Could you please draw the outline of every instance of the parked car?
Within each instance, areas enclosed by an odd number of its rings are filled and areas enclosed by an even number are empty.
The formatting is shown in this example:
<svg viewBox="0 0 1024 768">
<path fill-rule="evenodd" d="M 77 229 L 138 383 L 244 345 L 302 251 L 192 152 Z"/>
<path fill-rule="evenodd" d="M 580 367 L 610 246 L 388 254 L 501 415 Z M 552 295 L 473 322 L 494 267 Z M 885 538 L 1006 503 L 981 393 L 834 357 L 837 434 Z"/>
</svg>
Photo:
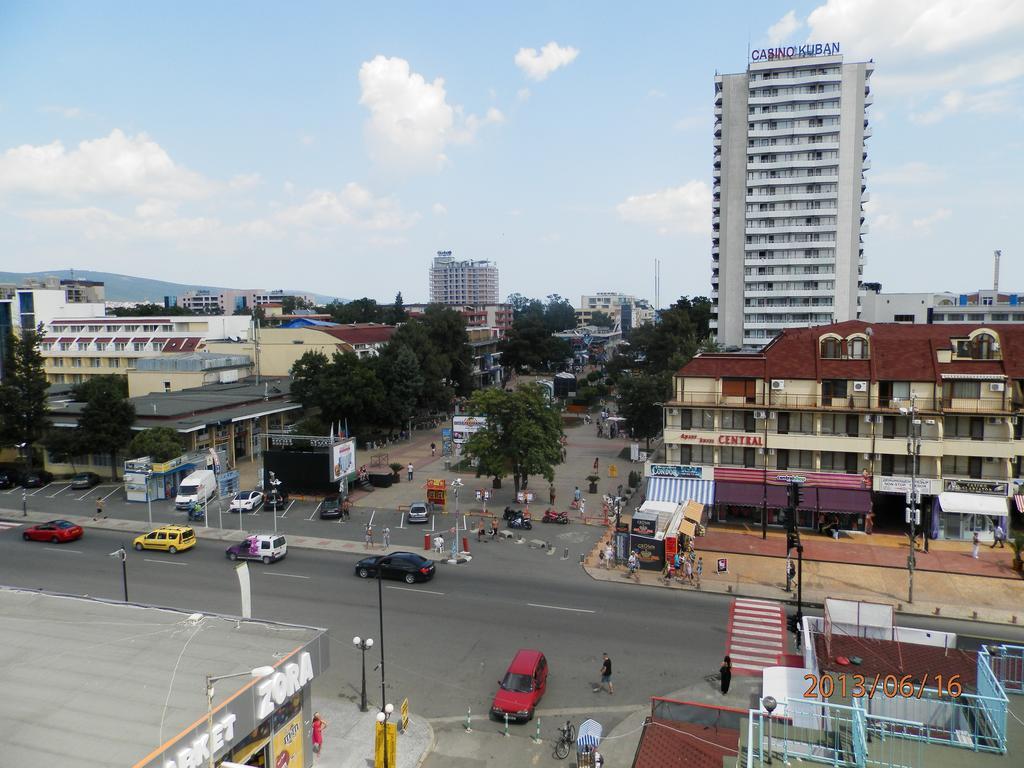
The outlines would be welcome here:
<svg viewBox="0 0 1024 768">
<path fill-rule="evenodd" d="M 343 516 L 343 510 L 342 501 L 339 495 L 331 495 L 323 498 L 320 507 L 319 517 L 322 519 L 341 519 Z"/>
<path fill-rule="evenodd" d="M 533 718 L 536 707 L 545 693 L 548 674 L 548 666 L 544 654 L 538 650 L 528 649 L 521 649 L 515 655 L 502 680 L 498 681 L 498 688 L 490 709 L 491 716 L 503 720 L 507 714 L 509 720 L 528 721 Z"/>
<path fill-rule="evenodd" d="M 70 485 L 70 489 L 88 489 L 93 487 L 101 482 L 100 476 L 93 472 L 83 472 L 75 475 L 71 478 Z"/>
<path fill-rule="evenodd" d="M 0 489 L 10 489 L 18 485 L 20 478 L 18 471 L 13 469 L 4 469 L 0 471 Z"/>
<path fill-rule="evenodd" d="M 258 560 L 268 564 L 284 558 L 287 553 L 287 544 L 284 536 L 276 534 L 254 534 L 247 537 L 242 541 L 227 548 L 226 555 L 230 560 Z"/>
<path fill-rule="evenodd" d="M 230 502 L 229 509 L 230 512 L 255 512 L 263 503 L 263 493 L 257 490 L 241 491 L 235 494 Z"/>
<path fill-rule="evenodd" d="M 139 551 L 147 549 L 167 551 L 172 554 L 192 548 L 196 542 L 195 530 L 190 526 L 174 525 L 167 525 L 156 529 L 149 533 L 138 536 L 133 540 L 133 547 Z"/>
<path fill-rule="evenodd" d="M 22 476 L 21 483 L 22 487 L 27 488 L 41 488 L 53 481 L 53 474 L 44 470 L 30 470 Z"/>
<path fill-rule="evenodd" d="M 411 504 L 408 512 L 407 517 L 409 523 L 426 523 L 429 519 L 428 508 L 426 502 L 418 501 Z"/>
<path fill-rule="evenodd" d="M 33 526 L 24 530 L 23 539 L 27 541 L 44 541 L 56 544 L 76 540 L 83 536 L 83 527 L 65 520 L 53 520 Z"/>
<path fill-rule="evenodd" d="M 265 505 L 275 506 L 278 510 L 288 502 L 288 493 L 280 486 L 278 486 L 265 494 Z"/>
<path fill-rule="evenodd" d="M 427 581 L 433 578 L 436 567 L 434 562 L 415 553 L 400 551 L 389 554 L 366 557 L 355 564 L 355 574 L 361 578 L 376 577 L 379 569 L 383 578 L 401 579 L 410 584 L 420 581 Z"/>
</svg>

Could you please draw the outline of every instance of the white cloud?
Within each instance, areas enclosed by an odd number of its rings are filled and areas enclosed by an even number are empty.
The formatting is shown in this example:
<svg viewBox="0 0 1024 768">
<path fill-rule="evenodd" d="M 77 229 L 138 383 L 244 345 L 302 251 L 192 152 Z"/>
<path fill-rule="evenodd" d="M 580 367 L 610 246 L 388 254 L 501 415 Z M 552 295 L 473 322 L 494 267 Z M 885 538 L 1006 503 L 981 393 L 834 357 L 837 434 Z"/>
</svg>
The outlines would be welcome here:
<svg viewBox="0 0 1024 768">
<path fill-rule="evenodd" d="M 304 202 L 281 210 L 274 216 L 277 222 L 286 225 L 301 227 L 333 227 L 344 226 L 377 231 L 400 231 L 413 226 L 420 217 L 418 213 L 405 213 L 393 197 L 378 197 L 356 182 L 349 182 L 338 193 L 328 190 L 318 190 L 309 194 Z"/>
<path fill-rule="evenodd" d="M 979 44 L 998 36 L 1013 37 L 1012 33 L 1024 28 L 1024 3 L 1014 0 L 899 0 L 829 0 L 808 15 L 809 41 L 840 40 L 846 52 L 861 56 L 894 55 L 910 59 L 919 57 L 921 53 L 942 54 Z"/>
<path fill-rule="evenodd" d="M 1022 112 L 1019 90 L 1012 88 L 1001 88 L 975 93 L 968 93 L 962 90 L 952 90 L 943 95 L 938 104 L 926 111 L 910 113 L 910 117 L 913 122 L 923 125 L 935 124 L 957 113 L 998 114 L 1013 111 Z"/>
<path fill-rule="evenodd" d="M 658 232 L 663 235 L 683 232 L 692 233 L 706 233 L 709 229 L 711 214 L 711 191 L 704 181 L 691 181 L 681 186 L 670 188 L 647 194 L 630 196 L 616 207 L 619 217 L 625 221 L 656 226 Z"/>
<path fill-rule="evenodd" d="M 178 208 L 178 203 L 159 199 L 148 199 L 135 207 L 135 212 L 136 216 L 142 219 L 164 218 L 169 217 L 175 214 Z"/>
<path fill-rule="evenodd" d="M 448 104 L 443 77 L 429 83 L 421 74 L 412 72 L 408 60 L 378 55 L 372 60 L 363 63 L 359 72 L 361 91 L 360 103 L 368 108 L 371 114 L 366 127 L 371 153 L 375 161 L 400 167 L 441 168 L 447 161 L 444 148 L 451 143 L 469 143 L 481 126 L 502 122 L 504 118 L 499 110 L 491 107 L 483 117 L 465 114 L 460 106 Z"/>
<path fill-rule="evenodd" d="M 42 108 L 43 112 L 52 114 L 56 114 L 67 119 L 75 119 L 81 117 L 85 114 L 81 108 L 70 106 L 49 105 Z"/>
<path fill-rule="evenodd" d="M 539 53 L 535 48 L 522 48 L 515 54 L 514 61 L 516 65 L 528 78 L 538 81 L 543 81 L 556 70 L 573 62 L 579 54 L 579 50 L 570 46 L 562 47 L 552 41 L 542 47 Z"/>
<path fill-rule="evenodd" d="M 0 157 L 0 190 L 72 197 L 80 195 L 110 194 L 185 199 L 202 197 L 211 193 L 216 185 L 196 173 L 176 164 L 162 147 L 143 133 L 132 137 L 115 128 L 107 137 L 84 141 L 69 152 L 59 140 L 46 145 L 24 145 L 8 149 Z"/>
<path fill-rule="evenodd" d="M 432 213 L 436 216 L 443 216 L 447 214 L 447 210 L 446 206 L 439 202 L 435 202 L 432 206 Z"/>
<path fill-rule="evenodd" d="M 134 239 L 156 239 L 177 240 L 192 237 L 206 236 L 221 229 L 221 223 L 216 218 L 196 217 L 191 218 L 165 217 L 174 209 L 157 210 L 159 203 L 154 206 L 142 205 L 138 217 L 134 218 L 119 215 L 111 211 L 96 207 L 36 209 L 17 214 L 22 218 L 47 224 L 69 226 L 79 230 L 85 238 L 92 240 L 109 240 L 124 241 Z"/>
<path fill-rule="evenodd" d="M 795 10 L 790 10 L 777 22 L 768 28 L 768 36 L 769 44 L 774 46 L 790 40 L 792 35 L 802 26 L 802 22 L 796 18 Z"/>
<path fill-rule="evenodd" d="M 901 223 L 898 215 L 885 209 L 879 196 L 875 196 L 862 205 L 868 222 L 872 230 L 893 231 L 900 229 Z"/>
<path fill-rule="evenodd" d="M 952 215 L 952 210 L 945 208 L 939 208 L 929 214 L 920 218 L 912 220 L 912 227 L 917 230 L 923 233 L 931 233 L 933 225 L 948 218 Z"/>
<path fill-rule="evenodd" d="M 517 90 L 516 98 L 520 103 L 528 101 L 531 95 L 531 92 L 529 88 L 524 87 Z"/>
<path fill-rule="evenodd" d="M 894 167 L 871 174 L 870 181 L 871 185 L 912 185 L 933 184 L 943 181 L 946 176 L 944 171 L 927 163 L 918 161 L 912 161 Z"/>
<path fill-rule="evenodd" d="M 262 179 L 259 173 L 250 173 L 248 174 L 240 174 L 236 175 L 229 180 L 228 186 L 231 190 L 240 191 L 251 189 L 262 183 Z"/>
</svg>

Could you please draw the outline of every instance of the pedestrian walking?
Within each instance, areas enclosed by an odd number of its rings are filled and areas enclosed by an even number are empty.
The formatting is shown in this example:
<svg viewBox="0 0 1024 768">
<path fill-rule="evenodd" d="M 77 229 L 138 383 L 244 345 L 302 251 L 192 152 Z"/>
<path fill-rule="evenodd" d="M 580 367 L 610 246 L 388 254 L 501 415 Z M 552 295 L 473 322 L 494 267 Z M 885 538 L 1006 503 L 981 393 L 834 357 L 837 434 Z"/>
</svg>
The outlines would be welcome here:
<svg viewBox="0 0 1024 768">
<path fill-rule="evenodd" d="M 600 685 L 594 689 L 595 694 L 605 688 L 610 695 L 614 693 L 612 679 L 612 663 L 607 653 L 602 654 L 602 663 L 600 671 Z"/>
<path fill-rule="evenodd" d="M 556 501 L 556 489 L 552 483 L 549 487 L 549 504 L 553 507 Z"/>
<path fill-rule="evenodd" d="M 972 556 L 975 560 L 979 558 L 979 553 L 980 541 L 978 532 L 974 531 L 972 538 Z"/>
<path fill-rule="evenodd" d="M 593 470 L 596 474 L 599 470 L 599 458 L 595 457 L 593 464 Z"/>
<path fill-rule="evenodd" d="M 498 520 L 496 516 L 492 516 L 491 526 L 492 524 L 491 533 L 492 537 L 496 537 L 499 529 L 498 526 Z"/>
<path fill-rule="evenodd" d="M 414 476 L 414 467 L 412 463 L 413 462 L 409 462 L 407 466 L 407 480 L 411 482 Z"/>
<path fill-rule="evenodd" d="M 865 516 L 865 533 L 868 535 L 872 535 L 873 531 L 874 519 L 874 512 L 872 511 Z"/>
<path fill-rule="evenodd" d="M 385 527 L 382 532 L 383 546 L 385 550 L 389 548 L 390 544 L 390 527 Z"/>
<path fill-rule="evenodd" d="M 703 559 L 701 555 L 697 560 L 697 563 L 695 575 L 696 583 L 695 585 L 697 589 L 701 589 L 701 580 L 703 569 Z"/>
<path fill-rule="evenodd" d="M 485 524 L 482 518 L 479 523 L 478 532 L 477 530 L 478 538 L 478 543 L 484 541 L 485 529 Z"/>
<path fill-rule="evenodd" d="M 732 670 L 732 664 L 730 656 L 726 655 L 720 668 L 720 689 L 722 694 L 724 695 L 728 693 L 731 684 Z"/>
<path fill-rule="evenodd" d="M 371 525 L 368 523 L 365 529 L 365 534 L 364 538 L 365 546 L 369 549 L 373 549 L 373 530 Z"/>
<path fill-rule="evenodd" d="M 787 556 L 786 563 L 786 592 L 791 592 L 793 580 L 796 575 L 796 567 L 791 558 Z"/>
<path fill-rule="evenodd" d="M 323 733 L 327 725 L 319 713 L 314 713 L 312 724 L 312 745 L 314 754 L 317 758 L 322 750 L 323 740 Z"/>
<path fill-rule="evenodd" d="M 630 553 L 627 563 L 628 571 L 629 575 L 636 581 L 639 582 L 639 577 L 638 573 L 639 565 L 639 558 L 635 550 Z"/>
<path fill-rule="evenodd" d="M 604 564 L 606 568 L 610 569 L 614 568 L 614 549 L 610 540 L 605 544 L 604 551 Z"/>
<path fill-rule="evenodd" d="M 578 505 L 582 497 L 581 491 L 577 485 L 574 490 L 574 502 Z"/>
<path fill-rule="evenodd" d="M 994 532 L 994 539 L 991 548 L 995 548 L 997 545 L 1001 548 L 1005 548 L 1004 542 L 1005 536 L 1005 531 L 1001 522 L 996 525 Z"/>
<path fill-rule="evenodd" d="M 686 558 L 684 561 L 684 577 L 687 583 L 692 586 L 693 582 L 693 564 L 690 558 Z"/>
<path fill-rule="evenodd" d="M 578 509 L 579 507 L 579 511 L 583 516 L 585 513 L 585 499 L 581 498 L 579 502 Z"/>
<path fill-rule="evenodd" d="M 436 444 L 432 442 L 430 445 L 431 455 L 433 457 L 435 457 L 436 453 Z"/>
</svg>

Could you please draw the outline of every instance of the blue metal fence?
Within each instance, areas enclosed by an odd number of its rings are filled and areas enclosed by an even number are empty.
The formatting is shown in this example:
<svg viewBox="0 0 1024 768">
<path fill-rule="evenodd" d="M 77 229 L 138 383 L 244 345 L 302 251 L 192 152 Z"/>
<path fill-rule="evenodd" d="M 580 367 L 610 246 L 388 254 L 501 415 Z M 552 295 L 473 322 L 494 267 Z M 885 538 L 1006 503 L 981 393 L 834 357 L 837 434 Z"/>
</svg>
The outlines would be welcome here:
<svg viewBox="0 0 1024 768">
<path fill-rule="evenodd" d="M 988 656 L 988 662 L 996 678 L 1002 686 L 1005 693 L 1010 694 L 1024 695 L 1024 646 L 1012 645 L 1001 645 L 997 646 L 989 646 L 982 651 Z"/>
</svg>

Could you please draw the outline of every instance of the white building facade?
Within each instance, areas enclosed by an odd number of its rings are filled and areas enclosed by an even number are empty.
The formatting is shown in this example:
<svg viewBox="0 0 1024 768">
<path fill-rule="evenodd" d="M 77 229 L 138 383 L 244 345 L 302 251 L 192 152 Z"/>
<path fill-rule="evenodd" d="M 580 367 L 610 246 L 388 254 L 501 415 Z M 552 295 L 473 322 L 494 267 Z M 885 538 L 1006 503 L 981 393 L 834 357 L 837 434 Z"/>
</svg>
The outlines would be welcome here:
<svg viewBox="0 0 1024 768">
<path fill-rule="evenodd" d="M 887 293 L 868 291 L 863 295 L 860 318 L 867 322 L 936 323 L 976 323 L 997 324 L 1011 322 L 1024 322 L 1024 293 L 999 291 L 990 289 L 961 294 L 948 292 L 932 293 Z"/>
<path fill-rule="evenodd" d="M 869 84 L 873 63 L 844 63 L 837 43 L 753 51 L 747 72 L 716 76 L 713 185 L 712 298 L 714 306 L 710 328 L 723 346 L 762 346 L 785 328 L 842 321 L 857 318 L 859 284 L 863 266 L 864 204 L 868 199 L 864 174 L 869 168 L 865 141 L 871 134 L 865 111 L 872 101 Z"/>
<path fill-rule="evenodd" d="M 429 277 L 430 303 L 450 305 L 470 305 L 474 306 L 499 304 L 499 291 L 498 268 L 495 263 L 487 260 L 459 261 L 452 256 L 451 251 L 438 251 L 432 263 Z"/>
</svg>

